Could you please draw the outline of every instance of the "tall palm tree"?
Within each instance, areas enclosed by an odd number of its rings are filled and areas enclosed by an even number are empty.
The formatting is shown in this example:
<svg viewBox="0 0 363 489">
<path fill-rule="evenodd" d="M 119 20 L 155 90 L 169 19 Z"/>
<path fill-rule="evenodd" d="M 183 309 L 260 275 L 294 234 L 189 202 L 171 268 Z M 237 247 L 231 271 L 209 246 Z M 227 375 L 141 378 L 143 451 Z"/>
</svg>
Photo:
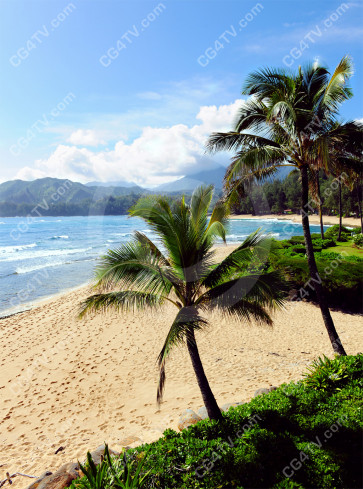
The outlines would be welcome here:
<svg viewBox="0 0 363 489">
<path fill-rule="evenodd" d="M 338 140 L 333 143 L 331 148 L 330 161 L 328 172 L 338 180 L 338 201 L 339 223 L 338 242 L 341 238 L 342 226 L 342 182 L 352 192 L 361 179 L 363 156 L 363 143 L 362 128 L 357 130 L 353 127 L 342 133 Z"/>
<path fill-rule="evenodd" d="M 228 150 L 236 151 L 226 175 L 227 182 L 236 182 L 252 175 L 260 179 L 274 174 L 279 166 L 288 164 L 299 169 L 302 185 L 301 212 L 309 268 L 325 325 L 334 350 L 338 354 L 346 354 L 334 325 L 320 279 L 314 255 L 309 223 L 309 170 L 318 167 L 328 169 L 330 162 L 330 151 L 333 145 L 337 147 L 340 141 L 351 132 L 362 133 L 362 125 L 354 122 L 338 123 L 337 118 L 339 105 L 353 95 L 346 82 L 352 74 L 352 64 L 350 58 L 345 57 L 340 61 L 331 77 L 326 68 L 315 63 L 303 69 L 300 66 L 297 74 L 293 74 L 282 69 L 263 69 L 252 73 L 247 77 L 242 93 L 251 96 L 241 108 L 233 131 L 225 133 L 213 133 L 209 139 L 207 147 L 209 151 Z"/>
<path fill-rule="evenodd" d="M 219 264 L 213 264 L 213 245 L 217 236 L 225 240 L 228 209 L 223 203 L 217 203 L 209 219 L 207 213 L 212 200 L 213 186 L 196 188 L 188 206 L 184 199 L 170 203 L 167 198 L 151 196 L 140 199 L 130 212 L 131 216 L 142 218 L 157 235 L 161 243 L 161 250 L 144 233 L 136 232 L 132 241 L 115 250 L 110 250 L 103 258 L 96 275 L 97 281 L 96 286 L 100 288 L 100 292 L 87 298 L 81 306 L 81 316 L 88 312 L 102 310 L 113 307 L 122 311 L 147 308 L 156 309 L 167 301 L 175 305 L 178 311 L 158 357 L 160 374 L 156 400 L 161 403 L 165 382 L 165 363 L 174 346 L 182 343 L 186 344 L 206 409 L 210 418 L 220 420 L 222 416 L 204 371 L 194 333 L 208 326 L 208 320 L 201 315 L 209 310 L 218 309 L 225 315 L 248 321 L 252 319 L 272 325 L 269 311 L 283 304 L 282 296 L 284 288 L 276 272 L 257 274 L 248 270 L 256 256 L 267 256 L 267 248 L 269 241 L 258 232 L 252 234 Z"/>
</svg>

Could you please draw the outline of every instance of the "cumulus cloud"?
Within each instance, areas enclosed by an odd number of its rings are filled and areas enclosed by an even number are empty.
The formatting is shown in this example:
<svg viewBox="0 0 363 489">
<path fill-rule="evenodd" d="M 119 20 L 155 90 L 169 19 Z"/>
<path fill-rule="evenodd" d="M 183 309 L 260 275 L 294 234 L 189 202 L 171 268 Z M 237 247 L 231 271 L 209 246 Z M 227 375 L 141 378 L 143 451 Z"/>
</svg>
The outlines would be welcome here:
<svg viewBox="0 0 363 489">
<path fill-rule="evenodd" d="M 97 146 L 101 144 L 105 144 L 105 140 L 101 136 L 101 135 L 94 130 L 79 129 L 73 132 L 70 135 L 66 141 L 75 145 L 92 146 Z"/>
<path fill-rule="evenodd" d="M 167 127 L 145 127 L 139 136 L 129 143 L 119 140 L 112 149 L 97 151 L 89 148 L 94 143 L 100 140 L 98 134 L 93 131 L 76 130 L 68 140 L 72 145 L 63 144 L 58 146 L 48 158 L 36 161 L 33 168 L 26 167 L 18 172 L 17 178 L 29 179 L 41 176 L 50 176 L 84 182 L 92 180 L 104 181 L 127 180 L 146 186 L 153 186 L 204 170 L 209 169 L 219 163 L 228 163 L 228 156 L 220 154 L 212 157 L 205 155 L 205 143 L 207 138 L 212 132 L 229 130 L 243 101 L 239 99 L 228 105 L 214 106 L 202 106 L 196 115 L 194 125 L 178 124 Z M 88 147 L 77 147 L 82 144 Z"/>
</svg>

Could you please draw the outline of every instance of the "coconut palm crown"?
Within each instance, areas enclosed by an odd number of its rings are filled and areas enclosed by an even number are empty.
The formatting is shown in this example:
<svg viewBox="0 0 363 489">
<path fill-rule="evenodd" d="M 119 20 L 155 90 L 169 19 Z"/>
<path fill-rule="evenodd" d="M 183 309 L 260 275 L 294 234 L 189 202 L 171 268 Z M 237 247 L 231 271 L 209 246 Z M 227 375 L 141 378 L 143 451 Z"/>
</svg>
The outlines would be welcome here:
<svg viewBox="0 0 363 489">
<path fill-rule="evenodd" d="M 248 321 L 252 319 L 271 325 L 270 311 L 283 304 L 284 286 L 276 272 L 258 274 L 250 272 L 251 262 L 257 257 L 263 259 L 266 255 L 270 240 L 263 237 L 259 231 L 252 234 L 220 263 L 213 263 L 213 245 L 218 236 L 225 241 L 228 212 L 226 205 L 220 202 L 216 204 L 209 219 L 207 214 L 212 200 L 213 186 L 196 188 L 188 206 L 184 200 L 171 202 L 165 197 L 150 196 L 140 199 L 130 212 L 131 216 L 142 218 L 156 234 L 160 243 L 160 248 L 141 232 L 136 232 L 132 241 L 115 250 L 109 250 L 103 258 L 96 274 L 97 285 L 102 291 L 89 297 L 82 303 L 80 315 L 113 307 L 122 311 L 147 308 L 156 309 L 166 302 L 172 303 L 177 309 L 175 320 L 171 326 L 158 358 L 160 376 L 156 400 L 161 403 L 165 382 L 165 363 L 175 345 L 186 344 L 208 414 L 211 419 L 221 420 L 221 414 L 206 377 L 197 346 L 195 332 L 207 328 L 208 322 L 203 313 L 217 308 L 225 315 Z"/>
<path fill-rule="evenodd" d="M 314 256 L 308 218 L 309 204 L 309 180 L 318 169 L 324 170 L 327 174 L 331 173 L 334 162 L 332 155 L 341 147 L 345 157 L 352 159 L 346 152 L 347 141 L 362 141 L 363 125 L 356 121 L 340 122 L 338 119 L 340 104 L 352 97 L 352 92 L 347 83 L 353 72 L 352 60 L 347 56 L 342 58 L 331 76 L 328 69 L 316 63 L 300 68 L 296 74 L 283 69 L 275 69 L 265 68 L 251 73 L 246 79 L 242 93 L 251 97 L 241 106 L 233 131 L 223 133 L 215 133 L 210 136 L 207 147 L 209 151 L 234 151 L 234 155 L 225 177 L 226 186 L 229 190 L 241 185 L 241 181 L 249 182 L 254 179 L 260 180 L 275 174 L 279 167 L 288 165 L 297 169 L 300 173 L 302 188 L 302 221 L 310 273 L 329 337 L 335 352 L 344 355 L 345 351 L 334 325 L 323 289 Z"/>
</svg>

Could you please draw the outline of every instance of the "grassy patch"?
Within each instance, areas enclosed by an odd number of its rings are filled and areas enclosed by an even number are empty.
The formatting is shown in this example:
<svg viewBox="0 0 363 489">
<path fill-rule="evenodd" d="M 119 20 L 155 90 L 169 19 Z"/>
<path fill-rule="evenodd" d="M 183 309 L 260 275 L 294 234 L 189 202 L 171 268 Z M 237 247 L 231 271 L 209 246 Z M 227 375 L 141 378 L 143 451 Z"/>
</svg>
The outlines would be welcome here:
<svg viewBox="0 0 363 489">
<path fill-rule="evenodd" d="M 327 248 L 326 249 L 327 252 L 331 251 L 336 253 L 340 253 L 344 252 L 349 256 L 356 256 L 362 258 L 363 258 L 363 249 L 358 249 L 357 247 L 353 247 L 353 241 L 349 241 L 347 242 L 338 242 L 337 241 L 336 246 Z"/>
</svg>

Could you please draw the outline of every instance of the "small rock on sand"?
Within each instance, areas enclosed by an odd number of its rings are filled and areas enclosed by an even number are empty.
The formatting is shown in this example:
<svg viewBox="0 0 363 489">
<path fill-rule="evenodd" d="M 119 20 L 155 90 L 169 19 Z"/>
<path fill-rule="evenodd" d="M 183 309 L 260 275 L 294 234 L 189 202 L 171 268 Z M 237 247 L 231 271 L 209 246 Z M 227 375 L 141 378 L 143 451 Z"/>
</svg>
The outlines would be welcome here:
<svg viewBox="0 0 363 489">
<path fill-rule="evenodd" d="M 203 419 L 192 410 L 190 409 L 186 409 L 181 415 L 179 419 L 178 426 L 179 430 L 181 431 L 189 426 L 190 426 L 197 423 L 197 422 L 202 420 Z"/>
</svg>

